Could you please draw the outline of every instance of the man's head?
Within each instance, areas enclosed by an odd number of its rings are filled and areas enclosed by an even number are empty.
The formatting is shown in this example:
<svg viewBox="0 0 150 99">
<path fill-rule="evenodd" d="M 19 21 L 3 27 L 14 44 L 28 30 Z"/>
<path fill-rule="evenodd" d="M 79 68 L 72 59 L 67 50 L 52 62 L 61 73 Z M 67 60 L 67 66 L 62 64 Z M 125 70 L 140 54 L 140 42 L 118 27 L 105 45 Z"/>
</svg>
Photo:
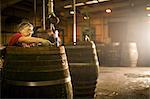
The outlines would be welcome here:
<svg viewBox="0 0 150 99">
<path fill-rule="evenodd" d="M 18 30 L 23 36 L 31 36 L 33 33 L 33 25 L 27 22 L 25 22 L 20 24 L 19 23 Z"/>
</svg>

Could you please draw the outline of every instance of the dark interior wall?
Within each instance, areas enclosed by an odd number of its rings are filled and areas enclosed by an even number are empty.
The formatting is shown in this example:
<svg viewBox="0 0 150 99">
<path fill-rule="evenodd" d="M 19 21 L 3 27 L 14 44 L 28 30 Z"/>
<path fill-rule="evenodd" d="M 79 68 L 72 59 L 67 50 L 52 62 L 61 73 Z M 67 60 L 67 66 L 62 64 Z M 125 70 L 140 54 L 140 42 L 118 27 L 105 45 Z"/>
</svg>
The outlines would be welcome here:
<svg viewBox="0 0 150 99">
<path fill-rule="evenodd" d="M 111 38 L 112 42 L 125 42 L 127 39 L 127 22 L 109 22 L 108 25 L 108 29 L 109 37 Z"/>
<path fill-rule="evenodd" d="M 16 27 L 21 21 L 22 23 L 22 20 L 28 19 L 28 21 L 29 21 L 33 24 L 35 17 L 35 16 L 37 17 L 42 16 L 42 2 L 41 4 L 42 0 L 36 0 L 36 14 L 35 11 L 34 0 L 9 0 L 9 1 L 7 0 L 2 2 L 1 12 L 1 16 L 4 17 L 4 21 L 2 22 L 3 28 L 2 27 L 2 32 L 16 32 Z"/>
</svg>

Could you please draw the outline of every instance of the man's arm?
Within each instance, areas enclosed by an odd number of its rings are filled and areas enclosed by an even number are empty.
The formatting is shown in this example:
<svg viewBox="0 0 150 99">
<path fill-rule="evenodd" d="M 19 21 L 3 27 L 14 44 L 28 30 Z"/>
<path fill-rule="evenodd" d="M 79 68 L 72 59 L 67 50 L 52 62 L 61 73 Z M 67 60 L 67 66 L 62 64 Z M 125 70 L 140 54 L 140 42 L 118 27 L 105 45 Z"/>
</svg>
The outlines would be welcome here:
<svg viewBox="0 0 150 99">
<path fill-rule="evenodd" d="M 45 46 L 54 45 L 49 41 L 47 40 L 42 38 L 32 37 L 20 37 L 18 40 L 18 42 L 31 43 L 43 43 L 41 44 Z"/>
</svg>

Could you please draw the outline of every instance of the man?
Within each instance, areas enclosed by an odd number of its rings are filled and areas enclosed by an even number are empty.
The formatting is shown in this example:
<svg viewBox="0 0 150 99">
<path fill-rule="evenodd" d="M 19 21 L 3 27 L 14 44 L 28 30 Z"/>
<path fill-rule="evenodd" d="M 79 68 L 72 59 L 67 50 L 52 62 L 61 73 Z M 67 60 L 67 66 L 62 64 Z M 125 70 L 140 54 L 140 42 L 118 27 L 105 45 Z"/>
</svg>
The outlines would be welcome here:
<svg viewBox="0 0 150 99">
<path fill-rule="evenodd" d="M 8 46 L 14 46 L 27 47 L 34 46 L 36 43 L 38 45 L 40 43 L 44 46 L 54 45 L 52 44 L 54 43 L 52 43 L 48 40 L 41 38 L 35 37 L 31 37 L 31 36 L 33 33 L 33 25 L 27 22 L 23 23 L 21 23 L 18 28 L 18 33 L 15 33 L 11 38 L 8 44 Z"/>
</svg>

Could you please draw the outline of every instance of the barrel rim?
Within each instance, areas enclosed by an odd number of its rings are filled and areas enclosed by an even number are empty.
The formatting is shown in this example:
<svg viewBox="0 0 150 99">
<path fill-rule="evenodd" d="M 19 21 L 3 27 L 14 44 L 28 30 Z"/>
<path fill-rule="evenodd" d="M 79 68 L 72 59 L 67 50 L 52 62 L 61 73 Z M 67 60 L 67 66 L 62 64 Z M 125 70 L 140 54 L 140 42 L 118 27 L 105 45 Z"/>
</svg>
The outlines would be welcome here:
<svg viewBox="0 0 150 99">
<path fill-rule="evenodd" d="M 18 81 L 5 79 L 4 81 L 9 84 L 15 85 L 18 86 L 42 86 L 55 85 L 67 83 L 71 81 L 71 77 L 69 76 L 66 78 L 56 80 L 44 81 L 28 82 L 26 81 Z"/>
</svg>

